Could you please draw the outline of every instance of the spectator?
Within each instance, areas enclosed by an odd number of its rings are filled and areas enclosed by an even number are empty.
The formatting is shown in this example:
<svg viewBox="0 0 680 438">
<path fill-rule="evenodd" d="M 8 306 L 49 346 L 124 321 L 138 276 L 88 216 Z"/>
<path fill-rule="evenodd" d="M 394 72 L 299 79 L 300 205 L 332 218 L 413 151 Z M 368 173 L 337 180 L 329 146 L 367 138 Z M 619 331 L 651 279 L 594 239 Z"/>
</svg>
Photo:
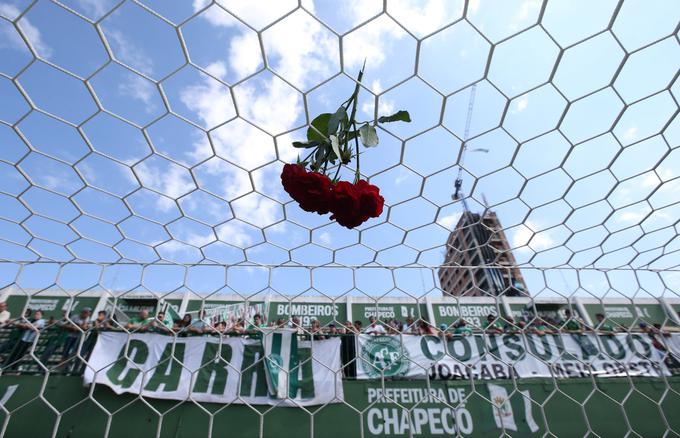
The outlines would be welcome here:
<svg viewBox="0 0 680 438">
<path fill-rule="evenodd" d="M 86 307 L 82 309 L 79 315 L 73 316 L 65 323 L 64 328 L 66 332 L 66 338 L 64 342 L 64 346 L 62 352 L 62 364 L 66 364 L 66 362 L 76 355 L 77 349 L 82 333 L 86 332 L 89 328 L 89 321 L 91 314 L 91 308 Z M 67 364 L 65 370 L 68 373 L 71 369 L 73 364 Z"/>
<path fill-rule="evenodd" d="M 186 336 L 190 326 L 192 322 L 192 318 L 190 314 L 185 314 L 181 320 L 174 324 L 174 331 L 179 332 L 178 336 L 182 337 Z"/>
<path fill-rule="evenodd" d="M 418 322 L 419 330 L 419 334 L 422 335 L 428 335 L 435 336 L 438 334 L 436 329 L 425 321 L 426 320 L 420 319 Z"/>
<path fill-rule="evenodd" d="M 126 326 L 126 330 L 137 331 L 146 331 L 149 320 L 149 311 L 145 309 L 140 311 L 137 317 L 130 318 Z"/>
<path fill-rule="evenodd" d="M 16 369 L 20 360 L 21 360 L 36 339 L 38 332 L 44 328 L 45 322 L 43 318 L 42 319 L 43 314 L 41 310 L 36 310 L 31 319 L 23 318 L 21 322 L 17 324 L 17 328 L 22 330 L 20 339 L 10 355 L 6 366 L 12 369 Z"/>
<path fill-rule="evenodd" d="M 355 328 L 351 321 L 347 321 L 344 323 L 345 333 L 348 334 L 355 334 L 356 332 Z"/>
<path fill-rule="evenodd" d="M 152 331 L 157 332 L 168 334 L 172 332 L 172 321 L 166 319 L 166 315 L 164 311 L 159 311 L 154 319 L 151 320 L 148 325 Z"/>
<path fill-rule="evenodd" d="M 386 325 L 386 330 L 388 334 L 393 335 L 400 334 L 399 325 L 397 321 L 395 320 L 390 320 Z"/>
<path fill-rule="evenodd" d="M 0 328 L 1 328 L 8 324 L 10 320 L 11 315 L 9 311 L 7 309 L 7 303 L 5 302 L 0 302 Z"/>
<path fill-rule="evenodd" d="M 644 322 L 640 322 L 639 326 L 642 332 L 647 334 L 651 341 L 653 346 L 658 350 L 662 351 L 666 351 L 667 349 L 661 337 L 659 331 L 655 327 L 651 327 Z"/>
<path fill-rule="evenodd" d="M 245 330 L 243 318 L 239 318 L 234 325 L 231 330 L 235 335 L 239 335 L 243 334 Z"/>
<path fill-rule="evenodd" d="M 216 329 L 218 334 L 222 335 L 223 337 L 226 333 L 227 335 L 227 325 L 226 321 L 220 321 L 217 325 Z"/>
<path fill-rule="evenodd" d="M 318 319 L 313 319 L 311 322 L 311 326 L 309 332 L 311 336 L 310 337 L 315 340 L 322 340 L 327 338 L 324 336 Z"/>
<path fill-rule="evenodd" d="M 16 345 L 19 341 L 22 333 L 22 330 L 17 326 L 21 319 L 16 320 L 9 320 L 5 327 L 12 327 L 8 340 L 3 343 L 0 347 L 0 354 L 13 350 Z M 27 319 L 29 318 L 32 312 L 30 308 L 27 308 L 24 312 L 24 318 Z"/>
<path fill-rule="evenodd" d="M 328 336 L 334 337 L 340 334 L 339 330 L 338 329 L 335 324 L 332 323 L 328 325 L 327 332 Z"/>
<path fill-rule="evenodd" d="M 90 329 L 84 342 L 81 351 L 82 357 L 88 362 L 99 335 L 100 331 L 108 330 L 110 327 L 108 315 L 106 311 L 100 310 L 97 315 L 96 319 L 92 321 Z M 85 363 L 83 363 L 78 373 L 81 374 L 85 367 Z"/>
<path fill-rule="evenodd" d="M 275 324 L 275 327 L 278 328 L 284 328 L 285 326 L 285 320 L 282 318 L 278 318 Z"/>
<path fill-rule="evenodd" d="M 385 329 L 382 325 L 377 323 L 377 319 L 375 316 L 371 316 L 370 318 L 369 316 L 369 325 L 364 331 L 365 334 L 378 335 L 382 335 L 386 334 L 386 330 Z"/>
<path fill-rule="evenodd" d="M 607 334 L 614 334 L 616 330 L 615 329 L 610 322 L 606 320 L 605 315 L 601 313 L 596 313 L 597 324 L 595 329 L 602 333 Z"/>
<path fill-rule="evenodd" d="M 454 333 L 455 335 L 464 336 L 469 336 L 473 334 L 472 330 L 467 324 L 465 320 L 461 319 L 456 326 Z"/>
<path fill-rule="evenodd" d="M 255 314 L 253 318 L 253 323 L 248 327 L 248 331 L 259 332 L 261 328 L 266 328 L 266 324 L 263 323 L 262 316 L 259 314 Z"/>
<path fill-rule="evenodd" d="M 361 321 L 360 320 L 356 320 L 354 323 L 354 332 L 358 334 L 362 333 L 363 327 L 363 325 Z"/>
<path fill-rule="evenodd" d="M 540 336 L 544 336 L 545 335 L 554 333 L 552 329 L 547 325 L 545 320 L 538 316 L 533 322 L 533 326 L 531 332 Z"/>
<path fill-rule="evenodd" d="M 504 333 L 504 329 L 502 321 L 495 315 L 489 314 L 487 317 L 487 324 L 485 330 L 486 334 L 500 334 Z"/>
<path fill-rule="evenodd" d="M 506 318 L 506 322 L 504 326 L 504 332 L 507 333 L 512 333 L 516 332 L 517 327 L 515 323 L 514 318 L 510 316 Z"/>
<path fill-rule="evenodd" d="M 47 324 L 41 335 L 44 336 L 45 340 L 43 351 L 39 359 L 44 366 L 48 366 L 50 359 L 58 349 L 62 347 L 65 344 L 68 334 L 65 328 L 68 323 L 68 321 L 66 317 L 67 311 L 63 310 L 61 319 L 50 324 Z"/>
<path fill-rule="evenodd" d="M 206 317 L 206 313 L 204 309 L 200 310 L 197 318 L 193 319 L 188 329 L 189 332 L 195 334 L 202 334 L 206 333 L 210 331 L 210 319 Z"/>
<path fill-rule="evenodd" d="M 579 320 L 573 315 L 570 309 L 565 309 L 565 320 L 563 326 L 563 330 L 569 333 L 583 333 L 583 326 Z"/>
<path fill-rule="evenodd" d="M 251 334 L 251 337 L 257 339 L 261 339 L 262 335 L 262 328 L 266 328 L 267 326 L 263 321 L 261 314 L 255 314 L 253 317 L 253 322 L 247 328 L 247 332 Z"/>
<path fill-rule="evenodd" d="M 97 317 L 93 323 L 92 322 L 93 328 L 94 328 L 101 331 L 102 330 L 106 330 L 110 328 L 110 325 L 107 312 L 103 310 L 100 310 L 97 315 Z"/>
<path fill-rule="evenodd" d="M 411 317 L 407 317 L 405 322 L 402 328 L 402 333 L 407 334 L 418 334 L 418 327 L 415 323 L 413 318 Z"/>
<path fill-rule="evenodd" d="M 449 328 L 446 323 L 441 323 L 439 327 L 439 334 L 441 338 L 445 341 L 449 339 L 453 336 L 451 332 L 450 333 Z"/>
</svg>

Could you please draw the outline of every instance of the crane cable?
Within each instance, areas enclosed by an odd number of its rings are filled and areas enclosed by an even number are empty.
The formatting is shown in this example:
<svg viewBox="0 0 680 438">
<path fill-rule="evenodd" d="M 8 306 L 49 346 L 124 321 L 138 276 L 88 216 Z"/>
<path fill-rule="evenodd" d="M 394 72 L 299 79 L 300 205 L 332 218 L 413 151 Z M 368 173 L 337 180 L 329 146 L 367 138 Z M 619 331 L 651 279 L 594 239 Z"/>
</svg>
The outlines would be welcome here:
<svg viewBox="0 0 680 438">
<path fill-rule="evenodd" d="M 468 211 L 467 204 L 463 196 L 461 196 L 462 178 L 463 165 L 467 148 L 467 142 L 469 135 L 475 101 L 477 84 L 476 83 L 471 86 L 469 100 L 463 139 L 461 154 L 460 156 L 458 174 L 454 184 L 455 192 L 452 198 L 454 201 L 462 198 L 465 211 Z"/>
</svg>

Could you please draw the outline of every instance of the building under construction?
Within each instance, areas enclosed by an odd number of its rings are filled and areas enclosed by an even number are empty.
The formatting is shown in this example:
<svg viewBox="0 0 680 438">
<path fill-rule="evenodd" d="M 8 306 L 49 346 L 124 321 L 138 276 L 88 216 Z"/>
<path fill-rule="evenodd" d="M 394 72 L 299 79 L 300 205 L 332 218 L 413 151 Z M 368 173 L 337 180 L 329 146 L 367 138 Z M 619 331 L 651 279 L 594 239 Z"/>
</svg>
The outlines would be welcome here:
<svg viewBox="0 0 680 438">
<path fill-rule="evenodd" d="M 523 296 L 528 294 L 526 286 L 498 217 L 494 212 L 487 210 L 483 215 L 466 211 L 462 215 L 447 241 L 444 261 L 438 273 L 442 290 L 446 295 L 459 296 Z"/>
</svg>

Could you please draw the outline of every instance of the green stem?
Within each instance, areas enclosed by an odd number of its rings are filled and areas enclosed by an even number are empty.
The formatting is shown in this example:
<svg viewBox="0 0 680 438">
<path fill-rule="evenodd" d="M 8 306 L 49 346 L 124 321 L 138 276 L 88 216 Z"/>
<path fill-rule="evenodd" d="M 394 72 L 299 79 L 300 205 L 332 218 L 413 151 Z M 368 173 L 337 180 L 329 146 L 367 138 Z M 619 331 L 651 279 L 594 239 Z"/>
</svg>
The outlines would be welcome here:
<svg viewBox="0 0 680 438">
<path fill-rule="evenodd" d="M 342 164 L 339 160 L 338 166 L 336 170 L 336 172 L 333 178 L 333 180 L 336 180 L 338 177 L 340 170 L 342 166 Z"/>
<path fill-rule="evenodd" d="M 319 146 L 315 147 L 309 155 L 303 160 L 302 159 L 302 163 L 305 163 L 307 160 L 308 159 L 317 151 L 318 147 Z"/>
<path fill-rule="evenodd" d="M 356 137 L 353 139 L 355 140 L 356 154 L 356 164 L 355 177 L 354 184 L 357 184 L 360 179 L 360 152 L 358 138 Z M 356 125 L 353 125 L 353 126 L 356 131 Z"/>
</svg>

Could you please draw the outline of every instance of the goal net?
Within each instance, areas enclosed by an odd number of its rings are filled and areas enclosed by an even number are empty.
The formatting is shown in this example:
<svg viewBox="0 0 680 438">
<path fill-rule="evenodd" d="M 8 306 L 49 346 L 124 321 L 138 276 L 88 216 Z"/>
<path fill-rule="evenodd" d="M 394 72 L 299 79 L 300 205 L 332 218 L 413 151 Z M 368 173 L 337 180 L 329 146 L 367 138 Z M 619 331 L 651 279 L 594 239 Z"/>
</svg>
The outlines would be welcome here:
<svg viewBox="0 0 680 438">
<path fill-rule="evenodd" d="M 331 2 L 324 0 L 234 1 L 0 0 L 0 436 L 316 436 L 680 436 L 680 379 L 680 194 L 679 41 L 680 3 L 671 1 L 405 0 Z M 324 215 L 304 211 L 282 186 L 282 166 L 304 159 L 310 149 L 326 174 L 351 184 L 356 177 L 378 187 L 385 203 L 381 213 L 350 229 Z M 328 113 L 324 128 L 357 86 L 347 157 L 334 131 L 319 133 L 318 115 Z"/>
</svg>

